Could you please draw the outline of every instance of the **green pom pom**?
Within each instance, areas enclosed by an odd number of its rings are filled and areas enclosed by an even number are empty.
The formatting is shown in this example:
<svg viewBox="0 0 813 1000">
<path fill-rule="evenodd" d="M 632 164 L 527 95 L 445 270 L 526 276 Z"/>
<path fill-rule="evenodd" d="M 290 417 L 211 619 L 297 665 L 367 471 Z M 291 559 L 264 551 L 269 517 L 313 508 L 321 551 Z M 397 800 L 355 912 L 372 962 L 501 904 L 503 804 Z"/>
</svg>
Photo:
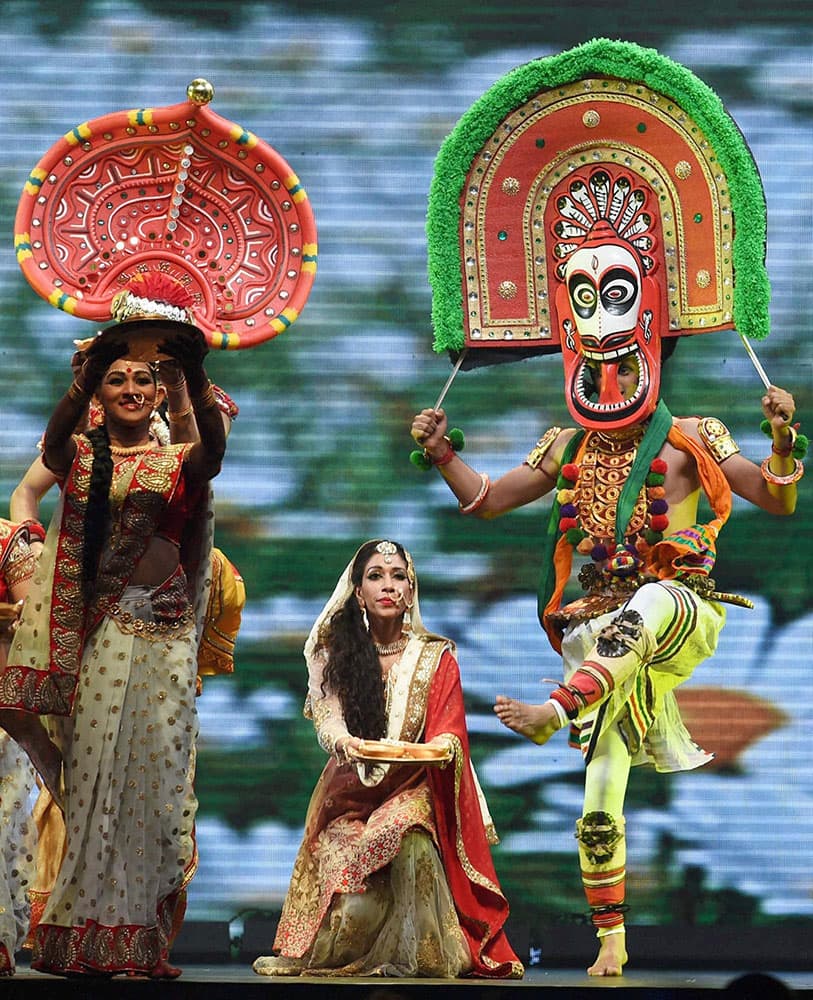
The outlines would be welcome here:
<svg viewBox="0 0 813 1000">
<path fill-rule="evenodd" d="M 565 534 L 565 538 L 569 544 L 575 547 L 585 538 L 587 533 L 583 530 L 579 528 L 569 528 Z"/>
<path fill-rule="evenodd" d="M 431 462 L 425 454 L 423 450 L 419 450 L 415 449 L 410 454 L 410 461 L 414 466 L 422 471 L 428 471 L 431 467 Z"/>
<path fill-rule="evenodd" d="M 664 485 L 665 480 L 665 475 L 662 473 L 655 473 L 649 472 L 646 478 L 646 485 L 652 487 Z"/>
<path fill-rule="evenodd" d="M 456 452 L 462 451 L 465 446 L 465 439 L 463 431 L 458 428 L 453 428 L 449 431 L 448 436 L 452 449 Z"/>
<path fill-rule="evenodd" d="M 798 434 L 792 451 L 793 457 L 800 460 L 804 459 L 809 449 L 809 436 L 802 434 Z"/>
<path fill-rule="evenodd" d="M 653 545 L 661 541 L 664 537 L 662 532 L 658 532 L 647 529 L 644 533 L 644 538 L 647 544 Z"/>
<path fill-rule="evenodd" d="M 760 425 L 760 429 L 765 436 L 772 437 L 772 427 L 771 422 L 767 419 L 763 419 Z"/>
</svg>

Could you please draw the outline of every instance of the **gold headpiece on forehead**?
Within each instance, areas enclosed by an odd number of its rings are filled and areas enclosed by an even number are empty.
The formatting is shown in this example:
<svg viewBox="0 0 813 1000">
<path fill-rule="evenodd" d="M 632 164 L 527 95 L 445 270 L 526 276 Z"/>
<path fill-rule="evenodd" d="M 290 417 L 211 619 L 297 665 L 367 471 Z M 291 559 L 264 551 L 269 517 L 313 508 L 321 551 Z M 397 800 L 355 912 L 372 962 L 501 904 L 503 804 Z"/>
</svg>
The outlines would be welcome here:
<svg viewBox="0 0 813 1000">
<path fill-rule="evenodd" d="M 376 546 L 376 551 L 384 555 L 384 560 L 388 565 L 391 561 L 392 557 L 397 551 L 397 547 L 393 542 L 386 540 L 379 542 Z"/>
</svg>

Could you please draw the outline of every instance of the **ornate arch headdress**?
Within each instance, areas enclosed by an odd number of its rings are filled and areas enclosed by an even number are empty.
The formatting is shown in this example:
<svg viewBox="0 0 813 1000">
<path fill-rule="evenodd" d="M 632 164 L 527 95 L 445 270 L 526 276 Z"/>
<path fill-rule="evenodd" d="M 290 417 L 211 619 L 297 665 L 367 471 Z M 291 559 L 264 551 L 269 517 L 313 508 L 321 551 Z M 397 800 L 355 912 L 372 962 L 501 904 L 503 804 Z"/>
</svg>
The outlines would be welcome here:
<svg viewBox="0 0 813 1000">
<path fill-rule="evenodd" d="M 213 348 L 230 349 L 251 347 L 286 330 L 298 317 L 310 292 L 316 269 L 316 227 L 310 203 L 297 176 L 281 155 L 254 134 L 214 113 L 208 106 L 215 90 L 199 78 L 188 85 L 186 102 L 168 107 L 115 112 L 77 126 L 51 147 L 30 174 L 19 203 L 15 223 L 15 248 L 19 265 L 33 289 L 54 306 L 85 320 L 129 322 L 156 318 L 198 326 Z"/>
<path fill-rule="evenodd" d="M 658 282 L 661 309 L 659 335 L 671 337 L 734 328 L 750 338 L 767 336 L 769 287 L 765 264 L 766 213 L 764 196 L 756 165 L 739 129 L 713 91 L 687 69 L 654 51 L 630 43 L 597 39 L 558 55 L 522 65 L 498 81 L 464 114 L 439 151 L 429 199 L 427 233 L 436 350 L 456 354 L 470 347 L 464 367 L 562 350 L 563 333 L 554 295 L 568 259 L 602 223 L 638 254 L 645 274 Z"/>
</svg>

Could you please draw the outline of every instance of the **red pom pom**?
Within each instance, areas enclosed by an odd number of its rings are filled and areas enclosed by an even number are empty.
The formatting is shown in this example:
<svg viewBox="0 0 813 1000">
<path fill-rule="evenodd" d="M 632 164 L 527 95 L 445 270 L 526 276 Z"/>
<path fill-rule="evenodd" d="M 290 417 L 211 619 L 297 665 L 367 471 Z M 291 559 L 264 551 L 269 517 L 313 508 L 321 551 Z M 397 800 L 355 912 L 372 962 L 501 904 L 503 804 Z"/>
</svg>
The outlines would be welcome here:
<svg viewBox="0 0 813 1000">
<path fill-rule="evenodd" d="M 575 518 L 561 518 L 559 524 L 559 529 L 561 532 L 565 532 L 573 528 L 576 528 L 578 523 Z"/>
<path fill-rule="evenodd" d="M 562 476 L 575 483 L 578 479 L 579 473 L 579 466 L 574 463 L 566 463 L 560 470 Z"/>
<path fill-rule="evenodd" d="M 653 515 L 650 519 L 650 528 L 654 531 L 664 531 L 668 526 L 668 516 L 662 514 L 660 515 Z"/>
<path fill-rule="evenodd" d="M 661 459 L 657 458 L 652 461 L 650 467 L 650 471 L 659 474 L 665 474 L 668 467 L 666 462 Z"/>
</svg>

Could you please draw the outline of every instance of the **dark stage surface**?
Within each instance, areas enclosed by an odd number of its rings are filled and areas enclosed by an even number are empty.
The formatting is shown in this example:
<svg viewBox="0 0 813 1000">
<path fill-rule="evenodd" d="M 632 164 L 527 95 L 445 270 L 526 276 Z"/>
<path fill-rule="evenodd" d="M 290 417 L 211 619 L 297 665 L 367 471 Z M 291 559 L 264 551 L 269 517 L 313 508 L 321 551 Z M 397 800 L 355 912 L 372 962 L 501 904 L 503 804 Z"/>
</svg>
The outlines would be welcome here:
<svg viewBox="0 0 813 1000">
<path fill-rule="evenodd" d="M 471 1000 L 480 996 L 488 1000 L 517 995 L 530 999 L 535 995 L 568 998 L 592 996 L 596 991 L 611 989 L 615 998 L 631 997 L 637 1000 L 691 1000 L 721 996 L 747 997 L 751 1000 L 771 1000 L 776 994 L 768 990 L 755 993 L 726 993 L 726 985 L 743 974 L 745 970 L 691 972 L 687 970 L 665 971 L 631 968 L 622 978 L 600 979 L 588 977 L 582 970 L 531 968 L 522 981 L 446 980 L 413 979 L 403 980 L 298 978 L 294 979 L 268 978 L 255 975 L 248 964 L 186 965 L 180 980 L 161 983 L 121 978 L 110 980 L 67 980 L 36 973 L 22 965 L 15 977 L 0 984 L 0 997 L 16 1000 L 21 997 L 36 1000 L 114 1000 L 125 998 L 166 996 L 178 1000 L 231 1000 L 238 997 L 247 1000 L 271 997 L 311 1000 L 337 994 L 345 1000 L 414 1000 L 427 995 L 445 996 L 451 990 Z M 776 972 L 770 975 L 789 988 L 791 997 L 813 998 L 813 972 Z"/>
</svg>

